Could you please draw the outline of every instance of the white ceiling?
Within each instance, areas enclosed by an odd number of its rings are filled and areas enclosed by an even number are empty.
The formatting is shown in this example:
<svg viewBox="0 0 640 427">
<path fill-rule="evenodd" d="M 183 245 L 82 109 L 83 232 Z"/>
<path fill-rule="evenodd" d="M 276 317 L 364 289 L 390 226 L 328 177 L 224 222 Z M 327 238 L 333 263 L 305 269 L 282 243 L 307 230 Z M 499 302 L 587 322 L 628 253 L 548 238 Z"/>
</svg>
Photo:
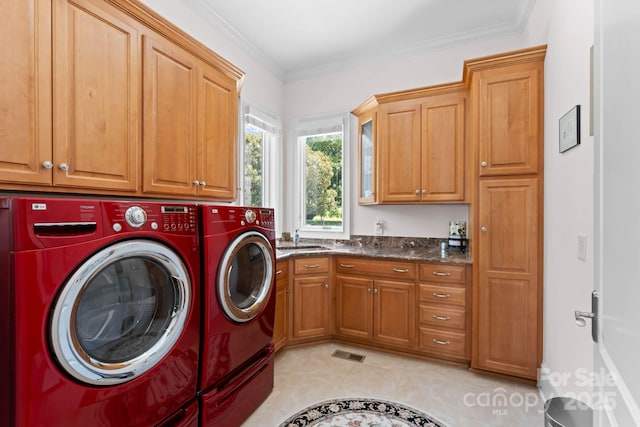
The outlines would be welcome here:
<svg viewBox="0 0 640 427">
<path fill-rule="evenodd" d="M 383 57 L 458 45 L 521 32 L 526 24 L 529 12 L 535 0 L 232 0 L 182 0 L 214 25 L 221 25 L 253 55 L 257 55 L 285 80 L 289 80 Z"/>
</svg>

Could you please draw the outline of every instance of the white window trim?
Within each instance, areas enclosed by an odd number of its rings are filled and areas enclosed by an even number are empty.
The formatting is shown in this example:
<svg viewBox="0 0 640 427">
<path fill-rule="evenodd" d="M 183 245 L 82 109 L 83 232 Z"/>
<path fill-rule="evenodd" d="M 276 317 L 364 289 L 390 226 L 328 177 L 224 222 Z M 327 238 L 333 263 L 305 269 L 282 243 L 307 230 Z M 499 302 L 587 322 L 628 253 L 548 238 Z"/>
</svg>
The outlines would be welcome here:
<svg viewBox="0 0 640 427">
<path fill-rule="evenodd" d="M 241 102 L 242 107 L 240 110 L 240 141 L 238 157 L 239 164 L 238 171 L 238 175 L 239 188 L 237 201 L 238 205 L 243 203 L 245 194 L 244 183 L 244 146 L 246 138 L 245 132 L 246 122 L 246 116 L 249 115 L 255 120 L 265 123 L 267 131 L 274 134 L 275 138 L 275 143 L 271 146 L 265 146 L 265 156 L 269 156 L 271 159 L 267 168 L 262 170 L 265 177 L 265 181 L 273 183 L 265 191 L 264 197 L 266 202 L 264 207 L 270 207 L 275 209 L 276 213 L 275 217 L 276 221 L 275 227 L 277 234 L 280 234 L 283 228 L 283 217 L 284 210 L 283 201 L 283 197 L 278 196 L 284 194 L 283 185 L 283 162 L 284 156 L 282 123 L 280 118 L 276 115 L 271 113 L 249 101 L 243 99 Z"/>
<path fill-rule="evenodd" d="M 294 171 L 295 175 L 298 179 L 294 180 L 294 195 L 293 200 L 298 202 L 294 204 L 294 229 L 299 230 L 300 238 L 333 239 L 348 239 L 350 235 L 350 160 L 350 115 L 346 112 L 327 115 L 301 118 L 294 120 L 293 133 L 293 138 L 295 142 L 296 159 Z M 303 186 L 304 178 L 305 152 L 298 138 L 304 134 L 309 134 L 304 130 L 328 128 L 336 125 L 341 122 L 343 131 L 343 139 L 342 158 L 343 162 L 342 181 L 343 224 L 342 230 L 334 229 L 320 229 L 316 227 L 306 227 L 302 217 L 305 210 L 305 196 Z"/>
</svg>

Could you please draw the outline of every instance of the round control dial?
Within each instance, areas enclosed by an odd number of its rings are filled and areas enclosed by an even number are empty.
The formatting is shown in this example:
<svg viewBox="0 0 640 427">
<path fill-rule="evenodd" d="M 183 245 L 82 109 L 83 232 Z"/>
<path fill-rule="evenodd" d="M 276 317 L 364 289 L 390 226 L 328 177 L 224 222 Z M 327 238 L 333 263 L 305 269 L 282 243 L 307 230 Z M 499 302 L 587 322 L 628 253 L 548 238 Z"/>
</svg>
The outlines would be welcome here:
<svg viewBox="0 0 640 427">
<path fill-rule="evenodd" d="M 125 213 L 125 221 L 131 226 L 135 228 L 142 227 L 145 223 L 147 219 L 147 215 L 145 211 L 141 208 L 137 206 L 131 206 Z"/>
<path fill-rule="evenodd" d="M 245 213 L 245 217 L 246 221 L 250 224 L 256 221 L 256 216 L 255 212 L 251 210 L 247 210 Z"/>
</svg>

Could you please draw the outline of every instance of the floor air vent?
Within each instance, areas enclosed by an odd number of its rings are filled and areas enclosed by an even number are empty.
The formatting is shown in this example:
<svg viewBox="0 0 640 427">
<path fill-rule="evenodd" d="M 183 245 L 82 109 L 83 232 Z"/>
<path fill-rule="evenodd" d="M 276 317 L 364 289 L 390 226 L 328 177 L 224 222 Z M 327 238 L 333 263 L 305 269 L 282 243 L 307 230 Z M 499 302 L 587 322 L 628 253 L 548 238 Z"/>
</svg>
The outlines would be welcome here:
<svg viewBox="0 0 640 427">
<path fill-rule="evenodd" d="M 350 352 L 339 350 L 335 350 L 333 354 L 332 353 L 332 357 L 359 362 L 363 362 L 366 356 L 352 353 Z"/>
</svg>

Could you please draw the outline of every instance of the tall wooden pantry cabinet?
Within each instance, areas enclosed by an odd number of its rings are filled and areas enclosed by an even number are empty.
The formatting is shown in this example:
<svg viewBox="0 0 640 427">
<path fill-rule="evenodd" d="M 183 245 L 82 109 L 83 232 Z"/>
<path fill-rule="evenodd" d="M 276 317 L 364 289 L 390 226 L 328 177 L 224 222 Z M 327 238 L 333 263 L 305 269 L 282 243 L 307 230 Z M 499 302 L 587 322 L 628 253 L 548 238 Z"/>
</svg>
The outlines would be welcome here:
<svg viewBox="0 0 640 427">
<path fill-rule="evenodd" d="M 472 226 L 472 251 L 474 268 L 472 369 L 494 372 L 536 381 L 542 355 L 543 171 L 543 83 L 545 46 L 465 62 L 465 79 L 470 83 L 471 115 L 471 145 L 474 149 L 472 165 L 473 185 L 471 210 Z"/>
</svg>

